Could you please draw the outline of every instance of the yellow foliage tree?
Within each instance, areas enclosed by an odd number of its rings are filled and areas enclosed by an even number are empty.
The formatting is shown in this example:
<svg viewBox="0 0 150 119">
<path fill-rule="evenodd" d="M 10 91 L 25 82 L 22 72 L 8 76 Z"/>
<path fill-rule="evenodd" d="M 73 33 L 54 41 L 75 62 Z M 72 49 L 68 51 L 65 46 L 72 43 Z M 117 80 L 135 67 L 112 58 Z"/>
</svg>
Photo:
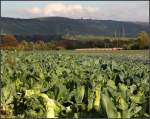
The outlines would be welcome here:
<svg viewBox="0 0 150 119">
<path fill-rule="evenodd" d="M 148 46 L 149 42 L 149 36 L 147 32 L 143 31 L 141 32 L 139 32 L 138 35 L 138 39 L 139 43 L 143 46 Z"/>
</svg>

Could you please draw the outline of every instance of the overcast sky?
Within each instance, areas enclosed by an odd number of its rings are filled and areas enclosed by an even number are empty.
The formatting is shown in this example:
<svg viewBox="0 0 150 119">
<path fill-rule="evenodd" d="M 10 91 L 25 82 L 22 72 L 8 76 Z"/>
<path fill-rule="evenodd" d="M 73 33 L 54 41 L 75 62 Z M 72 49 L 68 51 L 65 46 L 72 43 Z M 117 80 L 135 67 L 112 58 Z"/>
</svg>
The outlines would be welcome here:
<svg viewBox="0 0 150 119">
<path fill-rule="evenodd" d="M 74 18 L 85 18 L 85 19 L 89 18 L 94 19 L 113 20 L 132 21 L 144 21 L 148 22 L 149 20 L 149 2 L 147 1 L 88 1 L 90 2 L 84 1 L 35 1 L 2 1 L 1 4 L 1 15 L 4 17 L 26 18 L 42 17 L 53 16 L 60 16 Z"/>
</svg>

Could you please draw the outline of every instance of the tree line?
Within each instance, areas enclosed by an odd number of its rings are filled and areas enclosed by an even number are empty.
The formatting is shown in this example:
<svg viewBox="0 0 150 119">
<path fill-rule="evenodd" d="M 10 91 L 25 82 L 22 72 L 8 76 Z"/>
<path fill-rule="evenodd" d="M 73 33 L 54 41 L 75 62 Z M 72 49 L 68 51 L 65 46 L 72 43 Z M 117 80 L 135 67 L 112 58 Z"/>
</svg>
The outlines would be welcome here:
<svg viewBox="0 0 150 119">
<path fill-rule="evenodd" d="M 126 40 L 120 39 L 112 39 L 108 38 L 101 40 L 92 40 L 94 39 L 86 40 L 77 40 L 79 39 L 74 40 L 68 39 L 64 39 L 61 37 L 55 37 L 59 39 L 57 39 L 48 41 L 44 40 L 42 40 L 42 37 L 33 41 L 29 39 L 27 40 L 19 40 L 13 35 L 0 35 L 0 48 L 14 48 L 24 50 L 56 50 L 69 49 L 86 48 L 107 48 L 120 47 L 124 49 L 136 50 L 137 49 L 148 49 L 149 47 L 149 36 L 147 32 L 142 31 L 138 33 L 136 39 L 130 39 Z"/>
</svg>

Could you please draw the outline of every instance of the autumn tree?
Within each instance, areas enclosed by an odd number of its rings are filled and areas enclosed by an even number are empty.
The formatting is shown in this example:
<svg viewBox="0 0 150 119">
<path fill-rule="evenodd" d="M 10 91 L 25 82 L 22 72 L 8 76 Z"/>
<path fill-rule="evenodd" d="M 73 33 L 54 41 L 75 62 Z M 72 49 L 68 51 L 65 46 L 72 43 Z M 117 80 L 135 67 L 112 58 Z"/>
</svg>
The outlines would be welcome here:
<svg viewBox="0 0 150 119">
<path fill-rule="evenodd" d="M 139 42 L 141 47 L 143 48 L 148 47 L 149 43 L 149 36 L 147 32 L 141 31 L 143 32 L 139 32 L 137 37 L 138 41 Z"/>
<path fill-rule="evenodd" d="M 1 35 L 1 39 L 0 37 L 1 41 L 1 45 L 5 47 L 17 46 L 15 45 L 17 45 L 17 41 L 15 36 L 13 35 Z"/>
</svg>

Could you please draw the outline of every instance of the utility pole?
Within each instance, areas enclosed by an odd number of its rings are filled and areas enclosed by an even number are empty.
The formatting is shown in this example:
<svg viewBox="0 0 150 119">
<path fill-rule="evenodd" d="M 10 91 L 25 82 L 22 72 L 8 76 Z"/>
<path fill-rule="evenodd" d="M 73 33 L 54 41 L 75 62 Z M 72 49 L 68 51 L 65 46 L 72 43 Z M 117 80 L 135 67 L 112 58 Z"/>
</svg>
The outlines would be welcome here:
<svg viewBox="0 0 150 119">
<path fill-rule="evenodd" d="M 119 43 L 120 37 L 120 31 L 118 34 L 117 45 L 117 49 L 119 47 Z"/>
<path fill-rule="evenodd" d="M 114 37 L 115 41 L 117 41 L 117 34 L 115 30 L 115 39 Z M 117 43 L 116 45 L 118 45 Z"/>
<path fill-rule="evenodd" d="M 122 30 L 122 36 L 124 40 L 125 37 L 125 29 L 123 25 Z"/>
</svg>

